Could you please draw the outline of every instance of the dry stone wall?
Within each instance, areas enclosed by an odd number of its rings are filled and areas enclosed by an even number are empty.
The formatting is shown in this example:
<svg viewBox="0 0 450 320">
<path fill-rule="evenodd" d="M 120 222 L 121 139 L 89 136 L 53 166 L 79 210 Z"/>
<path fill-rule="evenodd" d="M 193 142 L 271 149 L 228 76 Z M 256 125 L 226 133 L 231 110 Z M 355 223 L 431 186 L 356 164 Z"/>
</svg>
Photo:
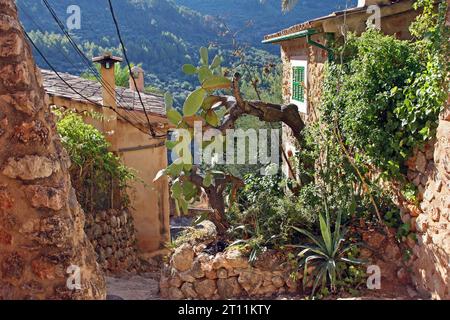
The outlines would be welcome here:
<svg viewBox="0 0 450 320">
<path fill-rule="evenodd" d="M 128 272 L 135 273 L 139 271 L 140 267 L 140 261 L 138 257 L 137 251 L 135 230 L 133 218 L 127 210 L 121 210 L 112 209 L 104 211 L 91 213 L 86 213 L 86 220 L 85 231 L 97 254 L 97 261 L 106 273 L 111 274 L 116 274 L 124 272 Z"/>
<path fill-rule="evenodd" d="M 440 120 L 435 141 L 416 153 L 408 163 L 409 168 L 408 177 L 418 187 L 421 201 L 420 210 L 410 211 L 409 216 L 413 230 L 417 232 L 417 243 L 413 248 L 413 257 L 412 267 L 413 281 L 420 291 L 431 294 L 431 298 L 442 299 L 450 299 L 450 177 L 450 113 L 448 105 Z"/>
<path fill-rule="evenodd" d="M 292 279 L 291 272 L 279 253 L 269 251 L 265 253 L 252 265 L 248 262 L 248 258 L 244 256 L 237 250 L 231 250 L 213 255 L 204 252 L 205 245 L 193 246 L 189 244 L 184 244 L 177 248 L 170 258 L 170 262 L 163 271 L 160 283 L 161 297 L 175 300 L 188 299 L 226 299 L 246 297 L 269 297 L 286 293 L 293 293 L 298 291 L 298 281 L 304 276 L 299 273 L 296 282 Z"/>
</svg>

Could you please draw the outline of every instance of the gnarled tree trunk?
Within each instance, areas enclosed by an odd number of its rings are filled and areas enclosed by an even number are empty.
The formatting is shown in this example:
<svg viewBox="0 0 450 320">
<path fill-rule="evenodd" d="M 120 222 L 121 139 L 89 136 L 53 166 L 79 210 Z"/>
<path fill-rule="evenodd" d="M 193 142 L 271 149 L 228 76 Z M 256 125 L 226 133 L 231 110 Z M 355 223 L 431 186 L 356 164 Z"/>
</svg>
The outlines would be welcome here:
<svg viewBox="0 0 450 320">
<path fill-rule="evenodd" d="M 39 69 L 35 65 L 29 45 L 25 40 L 23 31 L 18 20 L 17 11 L 14 0 L 0 0 L 0 299 L 104 299 L 106 295 L 104 278 L 97 264 L 94 251 L 83 230 L 84 222 L 84 214 L 77 201 L 68 173 L 69 159 L 59 140 L 52 115 L 45 101 L 45 94 Z"/>
</svg>

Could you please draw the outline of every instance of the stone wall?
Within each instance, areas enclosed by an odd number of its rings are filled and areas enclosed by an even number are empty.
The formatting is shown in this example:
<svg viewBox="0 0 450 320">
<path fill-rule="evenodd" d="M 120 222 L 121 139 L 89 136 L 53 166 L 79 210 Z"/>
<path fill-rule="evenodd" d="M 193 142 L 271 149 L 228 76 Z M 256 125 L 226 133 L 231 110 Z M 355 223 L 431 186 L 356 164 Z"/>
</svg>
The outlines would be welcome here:
<svg viewBox="0 0 450 320">
<path fill-rule="evenodd" d="M 283 68 L 282 93 L 283 103 L 290 104 L 292 85 L 292 68 L 291 59 L 296 58 L 305 58 L 308 62 L 307 87 L 306 93 L 307 95 L 307 113 L 300 113 L 301 117 L 306 123 L 310 123 L 317 119 L 316 110 L 320 107 L 325 62 L 328 60 L 326 51 L 318 48 L 314 47 L 308 45 L 305 38 L 283 42 L 281 46 L 281 56 Z M 282 133 L 282 146 L 290 158 L 297 150 L 297 141 L 289 127 L 283 124 Z M 286 176 L 292 176 L 288 169 L 287 164 L 283 160 L 283 171 Z M 325 44 L 325 38 L 321 36 L 314 36 L 314 40 L 321 43 Z"/>
<path fill-rule="evenodd" d="M 193 246 L 189 244 L 183 244 L 175 250 L 161 277 L 160 288 L 162 298 L 167 298 L 176 300 L 187 299 L 226 299 L 246 297 L 270 297 L 281 294 L 298 292 L 298 282 L 292 280 L 290 271 L 286 264 L 283 264 L 283 260 L 279 253 L 269 251 L 265 253 L 251 266 L 246 258 L 237 249 L 212 255 L 204 252 L 205 245 Z M 303 275 L 298 273 L 298 281 Z"/>
<path fill-rule="evenodd" d="M 31 48 L 25 37 L 19 21 L 15 1 L 11 0 L 0 0 L 0 259 L 0 300 L 24 299 L 28 300 L 93 299 L 105 299 L 106 289 L 103 275 L 95 260 L 94 251 L 83 230 L 85 217 L 71 184 L 69 173 L 69 158 L 57 134 L 53 116 L 48 107 L 42 83 L 42 76 L 34 61 Z M 80 276 L 78 284 L 72 272 L 77 272 Z"/>
<path fill-rule="evenodd" d="M 360 225 L 354 232 L 361 235 L 361 240 L 365 245 L 360 247 L 360 259 L 368 261 L 367 266 L 374 265 L 380 267 L 381 279 L 381 290 L 384 292 L 392 292 L 399 296 L 408 296 L 413 298 L 418 294 L 412 289 L 411 278 L 408 269 L 410 265 L 404 263 L 402 254 L 404 246 L 388 236 L 385 229 L 377 223 L 376 224 L 360 219 Z M 414 246 L 414 243 L 407 243 L 406 246 L 410 245 Z M 395 229 L 389 231 L 395 234 Z"/>
<path fill-rule="evenodd" d="M 431 294 L 432 298 L 441 299 L 450 299 L 450 178 L 450 114 L 448 106 L 440 120 L 435 142 L 418 151 L 408 164 L 410 169 L 407 176 L 418 187 L 421 201 L 420 210 L 410 212 L 411 225 L 417 233 L 417 243 L 413 249 L 412 275 L 414 283 L 421 292 Z"/>
<path fill-rule="evenodd" d="M 110 210 L 85 214 L 86 218 L 85 231 L 97 254 L 97 261 L 105 272 L 111 274 L 117 274 L 125 271 L 134 273 L 140 270 L 140 262 L 137 255 L 135 230 L 133 219 L 130 213 L 125 210 L 120 210 L 110 209 Z"/>
</svg>

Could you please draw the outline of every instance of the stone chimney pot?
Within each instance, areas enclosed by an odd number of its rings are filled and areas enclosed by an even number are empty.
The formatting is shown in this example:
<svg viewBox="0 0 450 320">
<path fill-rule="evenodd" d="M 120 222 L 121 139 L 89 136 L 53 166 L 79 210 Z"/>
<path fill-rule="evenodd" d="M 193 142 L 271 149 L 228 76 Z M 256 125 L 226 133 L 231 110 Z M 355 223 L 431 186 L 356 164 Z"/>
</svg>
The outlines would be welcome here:
<svg viewBox="0 0 450 320">
<path fill-rule="evenodd" d="M 144 75 L 144 71 L 141 67 L 137 66 L 134 66 L 131 70 L 131 76 L 130 74 L 129 84 L 130 90 L 135 91 L 143 92 L 145 87 Z M 134 82 L 133 80 L 134 77 Z M 136 82 L 136 87 L 135 85 Z"/>
<path fill-rule="evenodd" d="M 106 52 L 102 55 L 97 57 L 95 57 L 91 60 L 95 63 L 100 63 L 104 68 L 109 69 L 116 63 L 119 63 L 123 61 L 124 60 L 120 57 L 113 56 L 111 52 Z"/>
</svg>

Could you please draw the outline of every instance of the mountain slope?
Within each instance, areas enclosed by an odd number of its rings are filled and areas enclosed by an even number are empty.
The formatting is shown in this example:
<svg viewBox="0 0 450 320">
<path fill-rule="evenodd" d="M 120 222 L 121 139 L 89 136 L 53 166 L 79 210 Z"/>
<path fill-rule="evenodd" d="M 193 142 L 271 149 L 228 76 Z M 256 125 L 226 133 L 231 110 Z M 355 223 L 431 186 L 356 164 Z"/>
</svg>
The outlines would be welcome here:
<svg viewBox="0 0 450 320">
<path fill-rule="evenodd" d="M 343 4 L 346 0 L 333 1 L 329 0 L 316 1 L 310 0 L 301 0 L 293 11 L 285 15 L 281 13 L 280 0 L 265 0 L 263 4 L 258 0 L 112 0 L 130 61 L 141 65 L 146 72 L 146 83 L 163 91 L 171 91 L 181 100 L 192 87 L 192 77 L 188 77 L 181 72 L 181 66 L 186 63 L 197 64 L 199 47 L 211 45 L 215 48 L 211 54 L 219 53 L 225 57 L 225 66 L 237 60 L 231 53 L 231 39 L 219 35 L 223 29 L 222 21 L 226 21 L 233 30 L 242 29 L 248 20 L 254 20 L 254 25 L 243 30 L 239 39 L 250 44 L 246 52 L 248 56 L 247 61 L 256 66 L 261 66 L 278 58 L 278 47 L 271 45 L 260 45 L 264 35 L 296 23 L 328 13 L 336 9 L 338 3 Z M 30 36 L 51 63 L 57 70 L 79 75 L 87 70 L 86 65 L 76 54 L 42 2 L 34 0 L 17 0 L 21 20 Z M 123 56 L 109 8 L 107 0 L 48 0 L 64 23 L 68 17 L 67 8 L 74 3 L 81 8 L 81 29 L 70 32 L 89 59 L 106 51 L 110 51 L 116 55 Z M 40 56 L 35 51 L 35 56 L 39 66 L 49 68 Z"/>
<path fill-rule="evenodd" d="M 206 22 L 203 16 L 189 9 L 180 7 L 171 2 L 164 0 L 122 0 L 113 2 L 129 57 L 134 62 L 143 63 L 146 70 L 151 73 L 157 74 L 164 81 L 175 70 L 174 65 L 178 69 L 181 64 L 192 59 L 195 55 L 198 47 L 206 44 L 218 36 L 214 26 Z M 81 29 L 71 31 L 78 44 L 83 45 L 83 51 L 89 56 L 97 55 L 104 50 L 109 49 L 118 54 L 122 55 L 119 49 L 119 43 L 108 6 L 106 0 L 95 1 L 89 0 L 52 0 L 50 2 L 63 23 L 69 15 L 66 12 L 68 6 L 75 3 L 81 8 Z M 49 59 L 56 64 L 58 68 L 65 71 L 77 73 L 82 66 L 59 29 L 42 2 L 34 0 L 18 0 L 22 21 L 27 31 L 34 31 L 33 37 Z M 61 46 L 75 65 L 75 67 L 61 52 Z M 41 66 L 43 60 L 38 59 Z"/>
<path fill-rule="evenodd" d="M 299 0 L 298 4 L 289 12 L 285 13 L 281 12 L 281 0 L 173 0 L 178 4 L 191 8 L 203 14 L 221 18 L 224 21 L 235 31 L 244 29 L 240 34 L 241 39 L 249 42 L 253 46 L 261 46 L 260 43 L 264 36 L 295 24 L 326 15 L 334 11 L 344 9 L 347 7 L 355 7 L 357 0 Z M 246 28 L 244 27 L 248 21 L 253 21 L 252 25 Z"/>
<path fill-rule="evenodd" d="M 198 63 L 198 48 L 213 43 L 216 48 L 212 54 L 220 51 L 228 65 L 233 59 L 230 50 L 230 42 L 222 37 L 218 36 L 220 27 L 216 20 L 168 0 L 112 0 L 119 23 L 123 39 L 131 62 L 141 64 L 146 73 L 146 83 L 163 91 L 171 91 L 181 100 L 192 87 L 191 78 L 181 73 L 181 66 L 186 63 Z M 70 45 L 44 5 L 42 1 L 30 0 L 17 0 L 21 21 L 33 40 L 51 63 L 57 70 L 79 75 L 87 70 L 86 65 Z M 64 24 L 69 15 L 66 8 L 74 3 L 81 8 L 81 29 L 70 32 L 77 43 L 89 59 L 106 51 L 110 51 L 116 55 L 123 56 L 108 5 L 107 0 L 48 0 Z M 250 49 L 252 64 L 261 65 L 268 59 L 277 59 L 265 51 Z M 49 68 L 42 58 L 35 52 L 38 65 L 44 68 Z"/>
</svg>

